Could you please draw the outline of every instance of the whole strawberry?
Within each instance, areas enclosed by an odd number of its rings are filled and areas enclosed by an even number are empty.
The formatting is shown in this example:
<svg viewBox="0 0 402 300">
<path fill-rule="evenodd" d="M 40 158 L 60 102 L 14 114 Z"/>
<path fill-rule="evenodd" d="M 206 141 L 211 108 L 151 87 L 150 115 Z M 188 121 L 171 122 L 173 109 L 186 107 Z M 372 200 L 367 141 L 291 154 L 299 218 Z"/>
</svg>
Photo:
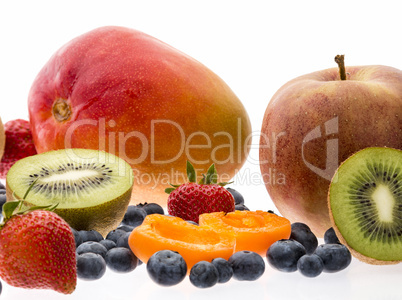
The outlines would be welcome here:
<svg viewBox="0 0 402 300">
<path fill-rule="evenodd" d="M 0 162 L 0 178 L 5 179 L 7 173 L 11 166 L 18 160 L 25 157 L 33 155 L 37 153 L 34 145 L 29 122 L 25 120 L 21 119 L 17 119 L 6 122 L 4 126 L 5 132 L 5 147 L 3 156 Z"/>
<path fill-rule="evenodd" d="M 72 293 L 75 289 L 77 280 L 76 267 L 75 245 L 74 236 L 71 229 L 67 223 L 54 212 L 41 209 L 37 210 L 28 209 L 24 211 L 18 211 L 21 206 L 22 201 L 12 201 L 4 204 L 3 209 L 4 220 L 1 225 L 0 234 L 0 277 L 11 286 L 33 289 L 51 289 L 61 293 L 68 294 Z"/>
<path fill-rule="evenodd" d="M 196 173 L 194 168 L 189 161 L 187 164 L 187 173 L 189 182 L 178 186 L 174 186 L 165 190 L 169 195 L 167 202 L 168 214 L 198 223 L 200 214 L 214 212 L 231 212 L 235 210 L 235 206 L 234 199 L 230 192 L 223 186 L 228 183 L 217 183 L 217 174 L 214 164 L 208 169 L 207 174 L 203 176 L 202 180 L 198 183 L 196 183 Z"/>
</svg>

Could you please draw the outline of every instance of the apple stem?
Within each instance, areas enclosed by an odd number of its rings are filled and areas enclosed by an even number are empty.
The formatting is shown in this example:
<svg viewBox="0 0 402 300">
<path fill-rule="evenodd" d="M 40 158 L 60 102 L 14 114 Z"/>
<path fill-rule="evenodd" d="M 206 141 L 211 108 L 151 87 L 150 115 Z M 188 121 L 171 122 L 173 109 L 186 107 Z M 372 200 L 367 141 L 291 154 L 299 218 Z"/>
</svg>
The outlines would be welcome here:
<svg viewBox="0 0 402 300">
<path fill-rule="evenodd" d="M 341 80 L 346 80 L 346 74 L 344 60 L 344 55 L 336 55 L 335 60 L 335 61 L 338 65 L 340 77 Z"/>
</svg>

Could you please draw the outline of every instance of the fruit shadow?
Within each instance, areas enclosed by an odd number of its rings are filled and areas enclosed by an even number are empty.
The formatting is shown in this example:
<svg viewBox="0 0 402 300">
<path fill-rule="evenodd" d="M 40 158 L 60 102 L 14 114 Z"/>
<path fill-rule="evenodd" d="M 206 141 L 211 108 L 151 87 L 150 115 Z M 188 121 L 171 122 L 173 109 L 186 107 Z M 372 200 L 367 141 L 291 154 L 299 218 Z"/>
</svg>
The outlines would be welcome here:
<svg viewBox="0 0 402 300">
<path fill-rule="evenodd" d="M 290 300 L 298 299 L 303 300 L 328 300 L 351 299 L 351 282 L 350 282 L 347 269 L 336 273 L 322 273 L 318 276 L 314 278 L 309 278 L 304 276 L 298 272 L 286 273 L 271 269 L 268 269 L 266 276 L 266 283 L 265 288 L 269 297 L 273 299 Z"/>
</svg>

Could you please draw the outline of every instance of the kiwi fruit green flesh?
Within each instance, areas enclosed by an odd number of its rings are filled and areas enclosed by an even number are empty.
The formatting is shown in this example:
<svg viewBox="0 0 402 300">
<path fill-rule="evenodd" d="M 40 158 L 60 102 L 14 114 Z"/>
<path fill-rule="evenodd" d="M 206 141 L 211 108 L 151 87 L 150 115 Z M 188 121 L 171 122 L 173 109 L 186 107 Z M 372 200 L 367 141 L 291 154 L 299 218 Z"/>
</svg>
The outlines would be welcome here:
<svg viewBox="0 0 402 300">
<path fill-rule="evenodd" d="M 122 159 L 112 154 L 103 151 L 86 149 L 63 149 L 46 152 L 27 157 L 17 161 L 8 171 L 6 179 L 7 201 L 15 199 L 25 199 L 24 204 L 28 206 L 40 206 L 54 204 L 58 204 L 55 212 L 68 222 L 71 227 L 77 230 L 96 230 L 104 236 L 118 226 L 123 218 L 129 204 L 133 185 L 133 175 L 132 168 Z"/>
<path fill-rule="evenodd" d="M 402 151 L 397 149 L 377 147 L 370 147 L 357 152 L 342 163 L 334 175 L 329 188 L 328 203 L 332 225 L 340 241 L 349 248 L 353 256 L 364 262 L 371 264 L 395 264 L 401 262 L 402 258 Z"/>
</svg>

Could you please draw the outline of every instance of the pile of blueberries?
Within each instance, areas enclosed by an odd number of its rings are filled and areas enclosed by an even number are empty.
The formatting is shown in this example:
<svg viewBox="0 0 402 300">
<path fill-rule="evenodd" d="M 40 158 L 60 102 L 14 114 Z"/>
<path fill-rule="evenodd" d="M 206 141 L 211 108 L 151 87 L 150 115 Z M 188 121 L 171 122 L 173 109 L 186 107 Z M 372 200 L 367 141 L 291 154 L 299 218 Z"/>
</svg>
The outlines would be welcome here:
<svg viewBox="0 0 402 300">
<path fill-rule="evenodd" d="M 98 231 L 79 231 L 72 229 L 75 238 L 77 263 L 77 277 L 83 280 L 96 280 L 102 277 L 108 268 L 118 273 L 129 273 L 142 263 L 131 250 L 128 244 L 128 239 L 133 229 L 141 224 L 147 215 L 156 213 L 165 214 L 163 208 L 155 203 L 145 203 L 143 204 L 129 206 L 119 227 L 109 232 L 105 238 Z M 350 263 L 352 258 L 348 249 L 340 243 L 332 228 L 328 229 L 324 237 L 325 244 L 319 245 L 316 236 L 305 223 L 292 223 L 290 238 L 277 241 L 267 250 L 266 258 L 269 265 L 280 271 L 287 272 L 298 271 L 306 277 L 315 277 L 324 272 L 330 273 L 344 270 Z M 189 281 L 198 288 L 206 288 L 211 287 L 218 283 L 228 282 L 231 278 L 241 281 L 254 281 L 261 277 L 265 271 L 265 263 L 263 258 L 257 253 L 250 251 L 235 252 L 228 260 L 221 258 L 215 258 L 211 262 L 203 261 L 196 263 L 189 272 Z M 167 249 L 155 253 L 148 261 L 146 267 L 148 274 L 153 281 L 163 286 L 170 286 L 175 285 L 182 281 L 187 275 L 187 266 L 181 255 L 177 252 Z M 232 188 L 227 188 L 234 197 L 236 210 L 249 210 L 244 204 L 244 199 L 242 195 Z M 6 200 L 4 185 L 0 184 L 0 209 Z"/>
<path fill-rule="evenodd" d="M 305 223 L 293 223 L 290 238 L 277 241 L 267 250 L 267 260 L 270 265 L 279 271 L 288 272 L 300 271 L 305 277 L 316 277 L 322 272 L 333 273 L 345 269 L 350 263 L 352 258 L 350 252 L 344 245 L 340 244 L 332 228 L 327 231 L 324 238 L 325 244 L 318 246 L 318 240 Z M 227 260 L 220 258 L 214 258 L 212 262 L 202 261 L 195 264 L 190 270 L 189 281 L 198 288 L 206 288 L 211 287 L 218 283 L 224 283 L 233 278 L 240 281 L 254 281 L 261 277 L 265 270 L 265 262 L 259 254 L 251 251 L 240 251 L 235 253 Z M 177 284 L 185 278 L 187 271 L 186 263 L 179 253 L 168 250 L 162 250 L 152 255 L 147 264 L 147 271 L 152 280 L 161 285 L 168 286 Z"/>
<path fill-rule="evenodd" d="M 352 257 L 347 247 L 341 244 L 338 239 L 332 227 L 325 232 L 324 239 L 325 244 L 319 245 L 316 237 L 307 225 L 303 223 L 298 222 L 291 225 L 291 234 L 289 239 L 280 240 L 271 245 L 266 254 L 268 263 L 277 270 L 285 272 L 293 272 L 299 270 L 300 273 L 307 277 L 315 277 L 319 275 L 323 272 L 332 273 L 340 271 L 346 268 L 351 263 Z"/>
<path fill-rule="evenodd" d="M 77 273 L 79 278 L 86 280 L 93 280 L 102 277 L 107 267 L 117 272 L 123 273 L 132 271 L 141 263 L 132 252 L 128 245 L 128 238 L 132 230 L 141 224 L 147 215 L 155 213 L 164 214 L 163 208 L 155 203 L 146 203 L 135 206 L 130 204 L 120 226 L 108 234 L 105 239 L 95 231 L 74 231 L 77 248 Z M 277 241 L 267 250 L 267 262 L 274 268 L 283 272 L 291 272 L 298 271 L 306 277 L 315 277 L 324 272 L 330 273 L 344 270 L 350 263 L 352 258 L 348 249 L 340 243 L 332 227 L 326 232 L 324 238 L 325 244 L 318 245 L 318 239 L 306 224 L 300 222 L 291 224 L 291 234 L 289 238 Z M 196 287 L 205 288 L 211 287 L 218 283 L 226 283 L 232 278 L 243 281 L 251 281 L 256 280 L 262 276 L 265 270 L 265 263 L 263 258 L 255 252 L 249 251 L 241 251 L 234 254 L 227 260 L 220 258 L 216 258 L 210 262 L 200 261 L 192 267 L 189 273 L 189 280 Z M 163 286 L 175 285 L 182 281 L 187 275 L 187 265 L 179 253 L 167 249 L 155 253 L 149 260 L 146 266 L 148 274 L 153 281 Z M 237 210 L 249 210 L 244 204 L 244 197 L 234 189 L 228 188 L 234 197 Z"/>
<path fill-rule="evenodd" d="M 155 203 L 142 203 L 144 204 L 132 205 L 129 206 L 119 227 L 108 233 L 105 238 L 98 232 L 94 230 L 89 231 L 72 229 L 75 238 L 77 259 L 77 277 L 84 280 L 95 280 L 101 278 L 105 273 L 107 267 L 116 272 L 121 273 L 127 273 L 133 271 L 136 267 L 142 263 L 134 254 L 129 247 L 128 240 L 130 234 L 133 229 L 141 224 L 147 215 L 156 213 L 161 214 L 165 214 L 164 209 L 159 205 Z M 244 204 L 244 200 L 241 194 L 235 190 L 228 188 L 236 200 L 236 210 L 249 210 Z M 155 264 L 153 268 L 158 268 Z M 148 271 L 152 274 L 152 270 Z"/>
<path fill-rule="evenodd" d="M 75 238 L 77 263 L 77 277 L 84 280 L 95 280 L 101 278 L 105 273 L 107 267 L 118 273 L 127 273 L 132 271 L 141 263 L 131 250 L 128 243 L 128 239 L 133 229 L 141 224 L 147 215 L 157 213 L 164 214 L 163 208 L 159 205 L 155 203 L 143 203 L 135 206 L 130 204 L 119 227 L 109 232 L 105 238 L 98 232 L 94 230 L 87 231 L 83 230 L 79 231 L 72 229 Z"/>
</svg>

